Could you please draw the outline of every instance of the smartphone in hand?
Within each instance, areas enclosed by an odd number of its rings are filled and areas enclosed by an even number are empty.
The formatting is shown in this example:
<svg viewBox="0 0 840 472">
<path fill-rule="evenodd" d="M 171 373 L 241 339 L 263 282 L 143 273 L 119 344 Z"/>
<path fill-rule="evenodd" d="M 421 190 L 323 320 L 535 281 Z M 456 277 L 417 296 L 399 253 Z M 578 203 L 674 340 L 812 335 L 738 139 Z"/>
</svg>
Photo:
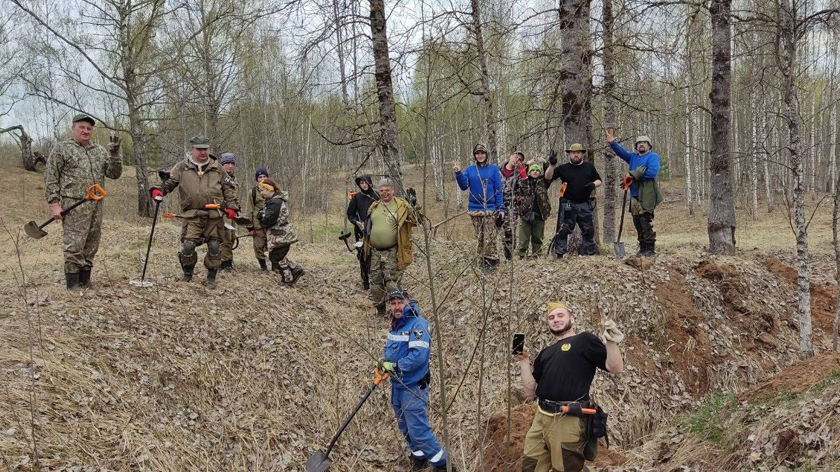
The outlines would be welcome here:
<svg viewBox="0 0 840 472">
<path fill-rule="evenodd" d="M 524 350 L 525 334 L 523 333 L 516 333 L 513 335 L 512 348 L 511 353 L 514 355 L 519 355 L 523 354 Z"/>
</svg>

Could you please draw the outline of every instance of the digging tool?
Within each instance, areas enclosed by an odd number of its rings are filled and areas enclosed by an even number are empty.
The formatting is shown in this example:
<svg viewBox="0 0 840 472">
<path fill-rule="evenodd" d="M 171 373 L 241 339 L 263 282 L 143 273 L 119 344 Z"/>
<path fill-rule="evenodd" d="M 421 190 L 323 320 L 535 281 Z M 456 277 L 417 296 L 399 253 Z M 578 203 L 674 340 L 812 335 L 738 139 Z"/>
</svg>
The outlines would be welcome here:
<svg viewBox="0 0 840 472">
<path fill-rule="evenodd" d="M 306 463 L 305 472 L 323 472 L 329 469 L 332 462 L 329 456 L 339 437 L 349 424 L 352 419 L 360 409 L 378 385 L 383 381 L 389 379 L 389 374 L 381 375 L 378 368 L 374 371 L 375 377 L 373 383 L 369 388 L 351 413 L 346 419 L 332 439 L 326 451 L 318 451 L 310 456 Z"/>
<path fill-rule="evenodd" d="M 248 234 L 244 234 L 242 235 L 236 236 L 234 243 L 232 245 L 232 250 L 234 250 L 238 248 L 240 242 L 240 238 L 244 238 L 251 237 L 254 235 Z"/>
<path fill-rule="evenodd" d="M 65 209 L 61 213 L 62 217 L 66 216 L 70 212 L 77 207 L 89 201 L 100 201 L 108 195 L 102 187 L 98 184 L 94 184 L 88 188 L 84 198 Z M 24 226 L 24 230 L 27 235 L 34 239 L 39 239 L 49 234 L 42 229 L 56 220 L 54 218 L 50 218 L 50 219 L 39 226 L 35 221 L 31 221 Z"/>
<path fill-rule="evenodd" d="M 147 267 L 149 256 L 158 215 L 160 204 L 160 200 L 155 200 L 155 208 L 152 225 L 151 229 L 143 268 L 141 278 L 140 284 L 142 285 L 145 280 L 145 275 Z"/>
<path fill-rule="evenodd" d="M 348 231 L 342 234 L 337 238 L 343 241 L 348 251 L 349 252 L 354 253 L 355 251 L 351 248 L 349 244 L 348 239 L 352 234 L 352 233 Z"/>
<path fill-rule="evenodd" d="M 614 251 L 616 258 L 620 259 L 626 256 L 626 252 L 624 243 L 620 241 L 622 233 L 626 207 L 627 205 L 627 196 L 629 189 L 632 184 L 632 179 L 628 179 L 626 175 L 621 184 L 624 189 L 620 222 L 620 225 L 617 239 L 614 243 Z"/>
</svg>

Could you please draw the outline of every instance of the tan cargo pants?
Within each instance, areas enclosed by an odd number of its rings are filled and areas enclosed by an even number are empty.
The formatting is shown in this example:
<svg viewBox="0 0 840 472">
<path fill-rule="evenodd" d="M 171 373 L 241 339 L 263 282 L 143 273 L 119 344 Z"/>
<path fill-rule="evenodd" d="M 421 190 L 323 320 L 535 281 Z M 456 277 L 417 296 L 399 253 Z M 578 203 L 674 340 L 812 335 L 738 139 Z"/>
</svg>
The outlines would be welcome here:
<svg viewBox="0 0 840 472">
<path fill-rule="evenodd" d="M 522 472 L 578 472 L 587 470 L 583 453 L 586 440 L 586 420 L 582 418 L 560 414 L 555 416 L 543 413 L 538 409 L 524 442 L 524 456 L 522 466 Z"/>
</svg>

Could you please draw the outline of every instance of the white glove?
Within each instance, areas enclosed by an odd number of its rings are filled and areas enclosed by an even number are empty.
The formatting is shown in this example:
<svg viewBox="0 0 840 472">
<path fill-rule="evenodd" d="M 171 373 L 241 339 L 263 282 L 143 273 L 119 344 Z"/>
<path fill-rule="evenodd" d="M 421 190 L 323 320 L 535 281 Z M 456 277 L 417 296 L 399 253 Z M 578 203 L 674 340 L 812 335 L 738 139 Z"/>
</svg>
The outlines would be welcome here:
<svg viewBox="0 0 840 472">
<path fill-rule="evenodd" d="M 609 320 L 604 323 L 605 328 L 603 333 L 603 337 L 608 341 L 616 343 L 620 343 L 624 340 L 624 335 L 619 329 L 616 323 L 612 320 Z"/>
</svg>

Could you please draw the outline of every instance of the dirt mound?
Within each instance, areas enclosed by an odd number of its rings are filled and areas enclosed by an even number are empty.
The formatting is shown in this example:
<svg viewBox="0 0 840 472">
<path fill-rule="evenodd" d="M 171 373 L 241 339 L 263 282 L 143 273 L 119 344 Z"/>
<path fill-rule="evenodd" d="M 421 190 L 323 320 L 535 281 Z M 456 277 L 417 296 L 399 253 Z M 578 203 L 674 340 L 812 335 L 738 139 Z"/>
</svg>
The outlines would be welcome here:
<svg viewBox="0 0 840 472">
<path fill-rule="evenodd" d="M 688 390 L 697 397 L 704 395 L 709 389 L 708 367 L 712 362 L 713 355 L 706 329 L 701 326 L 706 317 L 694 305 L 691 289 L 686 285 L 684 278 L 678 271 L 672 269 L 666 282 L 656 285 L 655 294 L 667 316 L 667 333 L 670 343 L 668 351 L 674 364 L 675 370 L 681 374 Z"/>
<path fill-rule="evenodd" d="M 828 352 L 808 359 L 801 360 L 786 368 L 776 375 L 751 387 L 738 395 L 738 399 L 742 401 L 749 401 L 777 393 L 788 392 L 802 393 L 808 390 L 827 376 L 835 372 L 840 373 L 840 352 Z"/>
<path fill-rule="evenodd" d="M 829 284 L 819 285 L 812 283 L 810 285 L 812 322 L 815 328 L 821 329 L 827 333 L 831 332 L 833 321 L 837 307 L 837 287 Z M 767 269 L 786 282 L 795 289 L 797 282 L 797 270 L 776 258 L 770 258 L 763 260 L 764 265 Z M 796 305 L 793 301 L 792 305 L 795 314 Z"/>
<path fill-rule="evenodd" d="M 524 439 L 536 412 L 536 404 L 531 403 L 520 405 L 511 409 L 510 422 L 510 445 L 508 446 L 507 437 L 508 427 L 507 412 L 501 412 L 491 416 L 488 422 L 486 431 L 487 441 L 484 451 L 485 471 L 490 472 L 505 472 L 521 470 L 524 446 Z M 621 453 L 608 449 L 602 440 L 599 444 L 599 452 L 598 457 L 592 465 L 597 468 L 617 466 L 623 464 L 627 460 Z"/>
</svg>

